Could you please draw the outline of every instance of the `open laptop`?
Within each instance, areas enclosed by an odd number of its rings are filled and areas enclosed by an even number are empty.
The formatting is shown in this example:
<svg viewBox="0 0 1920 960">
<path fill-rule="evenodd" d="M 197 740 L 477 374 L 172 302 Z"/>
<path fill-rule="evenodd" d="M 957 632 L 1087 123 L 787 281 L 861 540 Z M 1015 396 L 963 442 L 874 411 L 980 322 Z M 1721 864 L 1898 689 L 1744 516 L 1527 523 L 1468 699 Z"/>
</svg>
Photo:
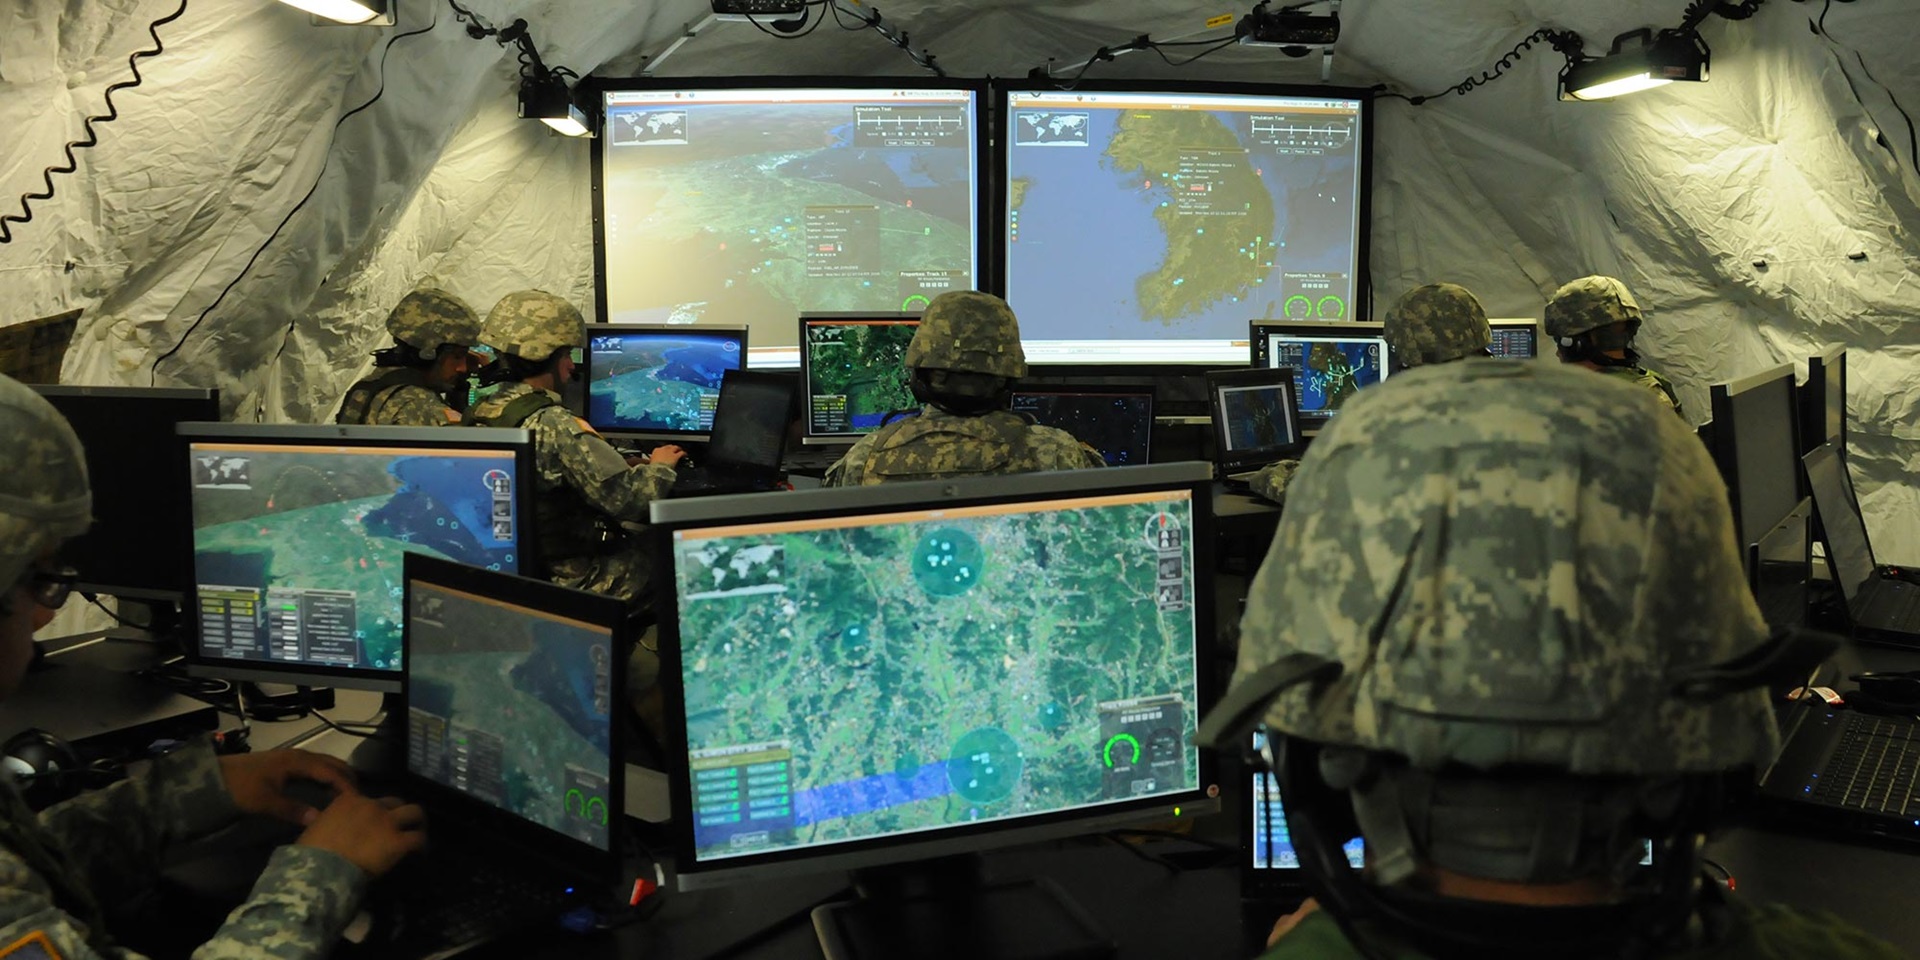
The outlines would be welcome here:
<svg viewBox="0 0 1920 960">
<path fill-rule="evenodd" d="M 1793 823 L 1876 838 L 1892 838 L 1908 842 L 1920 841 L 1920 725 L 1910 718 L 1875 715 L 1831 706 L 1819 697 L 1809 697 L 1790 707 L 1783 721 L 1783 748 L 1761 779 L 1760 796 L 1773 813 Z"/>
<path fill-rule="evenodd" d="M 1244 486 L 1263 466 L 1298 455 L 1300 440 L 1300 412 L 1294 386 L 1294 370 L 1286 367 L 1207 372 L 1215 447 L 1216 476 L 1235 486 Z"/>
<path fill-rule="evenodd" d="M 1825 541 L 1826 555 L 1833 579 L 1839 584 L 1842 602 L 1857 638 L 1906 646 L 1920 646 L 1920 585 L 1888 575 L 1875 558 L 1848 472 L 1838 447 L 1830 441 L 1808 452 L 1802 460 Z"/>
<path fill-rule="evenodd" d="M 797 400 L 797 381 L 792 375 L 730 369 L 723 377 L 704 464 L 679 469 L 671 496 L 682 497 L 757 492 L 775 489 L 782 477 L 781 465 Z"/>
<path fill-rule="evenodd" d="M 369 900 L 384 912 L 380 952 L 411 957 L 446 957 L 509 934 L 554 925 L 566 911 L 600 902 L 619 881 L 619 836 L 625 779 L 621 748 L 625 654 L 630 642 L 626 609 L 618 600 L 409 552 L 404 560 L 404 623 L 405 779 L 400 792 L 425 806 L 434 843 L 379 883 Z"/>
<path fill-rule="evenodd" d="M 1098 450 L 1108 466 L 1135 466 L 1149 463 L 1155 394 L 1153 384 L 1144 382 L 1131 384 L 1055 384 L 1022 386 L 1012 394 L 1010 409 L 1040 425 L 1062 429 Z"/>
</svg>

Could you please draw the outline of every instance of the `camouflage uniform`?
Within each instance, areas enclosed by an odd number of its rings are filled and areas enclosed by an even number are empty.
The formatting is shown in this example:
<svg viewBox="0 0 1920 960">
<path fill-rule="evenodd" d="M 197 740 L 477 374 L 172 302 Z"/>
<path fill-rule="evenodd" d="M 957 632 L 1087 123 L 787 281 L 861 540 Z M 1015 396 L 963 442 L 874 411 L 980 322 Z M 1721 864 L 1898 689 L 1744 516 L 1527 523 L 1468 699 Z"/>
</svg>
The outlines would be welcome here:
<svg viewBox="0 0 1920 960">
<path fill-rule="evenodd" d="M 917 417 L 889 424 L 858 441 L 825 475 L 824 486 L 854 486 L 906 481 L 1105 467 L 1102 456 L 1063 430 L 1031 424 L 1024 418 L 1003 409 L 976 416 L 958 416 L 928 403 Z M 1001 298 L 975 291 L 951 291 L 935 299 L 926 310 L 903 359 L 909 370 L 939 370 L 1011 380 L 1026 376 L 1027 368 L 1015 316 Z"/>
<path fill-rule="evenodd" d="M 649 563 L 640 538 L 623 530 L 621 523 L 644 524 L 652 500 L 667 497 L 677 474 L 669 466 L 650 464 L 632 467 L 588 425 L 563 407 L 557 394 L 510 382 L 471 411 L 473 420 L 481 425 L 524 428 L 533 435 L 537 476 L 536 515 L 541 560 L 554 583 L 620 598 L 634 604 L 642 599 Z M 585 323 L 578 310 L 559 298 L 537 290 L 510 294 L 489 313 L 483 338 L 499 352 L 538 361 L 563 348 L 585 346 Z M 514 423 L 507 408 L 537 393 L 549 402 Z"/>
<path fill-rule="evenodd" d="M 359 381 L 349 389 L 335 418 L 335 423 L 416 426 L 445 426 L 461 423 L 461 415 L 449 407 L 444 396 L 428 384 L 426 371 L 410 366 L 391 370 Z M 479 343 L 480 319 L 466 303 L 447 291 L 427 286 L 408 293 L 386 319 L 388 332 L 417 359 L 430 360 L 436 358 L 442 345 L 471 347 Z"/>
<path fill-rule="evenodd" d="M 1388 314 L 1383 329 L 1395 367 L 1404 369 L 1484 355 L 1491 345 L 1491 330 L 1484 308 L 1470 291 L 1453 283 L 1434 283 L 1415 288 L 1402 297 Z M 1284 503 L 1287 487 L 1299 466 L 1298 460 L 1282 460 L 1261 469 L 1248 481 L 1253 494 L 1276 503 Z"/>
<path fill-rule="evenodd" d="M 139 776 L 34 814 L 9 778 L 0 778 L 0 952 L 19 957 L 126 958 L 136 955 L 117 945 L 108 928 L 108 910 L 155 888 L 167 848 L 224 826 L 239 815 L 210 746 L 202 740 L 157 759 Z M 88 528 L 91 502 L 83 452 L 73 431 L 46 401 L 13 380 L 0 375 L 0 432 L 9 466 L 0 476 L 0 583 L 11 593 L 36 557 Z M 276 851 L 248 897 L 195 958 L 300 958 L 325 956 L 356 910 L 367 879 L 360 869 L 335 853 L 291 845 Z"/>
<path fill-rule="evenodd" d="M 1630 344 L 1643 319 L 1642 310 L 1623 283 L 1615 278 L 1595 275 L 1571 281 L 1558 289 L 1545 308 L 1544 325 L 1546 334 L 1558 341 L 1565 341 L 1617 323 L 1629 323 L 1630 330 L 1622 347 L 1628 350 L 1628 360 L 1606 359 L 1577 361 L 1597 371 L 1636 385 L 1651 392 L 1684 419 L 1684 413 L 1670 380 L 1638 364 L 1636 355 L 1631 352 Z"/>
</svg>

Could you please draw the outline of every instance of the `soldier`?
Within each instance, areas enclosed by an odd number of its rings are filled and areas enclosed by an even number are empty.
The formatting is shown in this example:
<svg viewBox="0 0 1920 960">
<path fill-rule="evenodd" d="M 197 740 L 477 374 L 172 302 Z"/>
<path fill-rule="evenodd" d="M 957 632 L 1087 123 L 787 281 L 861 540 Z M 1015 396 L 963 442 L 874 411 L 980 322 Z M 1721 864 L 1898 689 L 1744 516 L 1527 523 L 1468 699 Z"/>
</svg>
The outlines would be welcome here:
<svg viewBox="0 0 1920 960">
<path fill-rule="evenodd" d="M 661 445 L 643 462 L 631 465 L 587 424 L 564 408 L 557 390 L 578 375 L 578 351 L 587 345 L 584 317 L 571 303 L 548 292 L 532 290 L 509 293 L 489 312 L 480 338 L 498 355 L 486 378 L 507 384 L 473 409 L 472 420 L 479 425 L 526 429 L 533 434 L 537 473 L 536 516 L 540 559 L 554 583 L 620 598 L 638 606 L 647 577 L 647 557 L 640 540 L 623 529 L 621 523 L 645 523 L 652 500 L 667 497 L 676 477 L 673 467 L 686 455 L 677 445 Z"/>
<path fill-rule="evenodd" d="M 1315 443 L 1298 474 L 1268 557 L 1250 585 L 1234 684 L 1196 736 L 1206 746 L 1241 749 L 1263 724 L 1294 844 L 1318 899 L 1277 925 L 1269 958 L 1489 956 L 1694 958 L 1891 957 L 1898 954 L 1831 917 L 1742 903 L 1702 877 L 1701 842 L 1725 814 L 1724 787 L 1772 760 L 1779 743 L 1765 689 L 1775 671 L 1802 676 L 1834 647 L 1796 633 L 1772 640 L 1744 581 L 1722 484 L 1693 434 L 1646 393 L 1566 365 L 1449 363 L 1407 373 L 1358 396 Z M 1357 833 L 1366 841 L 1367 871 L 1352 871 L 1340 846 Z M 1651 839 L 1653 866 L 1638 865 Z"/>
<path fill-rule="evenodd" d="M 137 955 L 115 940 L 113 909 L 156 889 L 163 853 L 178 843 L 206 835 L 245 814 L 275 816 L 306 827 L 295 843 L 274 853 L 246 901 L 196 956 L 240 956 L 291 960 L 326 957 L 357 909 L 366 885 L 424 842 L 420 808 L 386 804 L 359 794 L 344 763 L 292 750 L 217 757 L 207 741 L 197 741 L 159 758 L 143 774 L 34 814 L 9 776 L 0 779 L 0 942 L 7 957 L 129 960 Z M 55 562 L 62 542 L 87 530 L 91 503 L 83 450 L 69 425 L 43 398 L 12 380 L 0 375 L 0 454 L 10 466 L 0 474 L 0 643 L 0 699 L 17 691 L 33 652 L 32 635 L 66 599 L 79 573 Z M 297 779 L 320 781 L 338 793 L 322 812 L 284 796 L 288 782 Z"/>
<path fill-rule="evenodd" d="M 913 396 L 924 404 L 918 416 L 886 425 L 857 442 L 825 475 L 824 486 L 870 485 L 891 482 L 1104 467 L 1101 455 L 1065 431 L 1034 424 L 1007 409 L 1015 381 L 1028 372 L 1015 315 L 1001 298 L 976 291 L 949 291 L 928 305 L 904 357 Z"/>
<path fill-rule="evenodd" d="M 407 294 L 388 316 L 387 327 L 396 344 L 374 353 L 376 367 L 388 368 L 387 372 L 362 380 L 349 389 L 334 420 L 341 424 L 444 426 L 461 423 L 463 416 L 449 405 L 449 394 L 457 390 L 456 404 L 464 409 L 470 349 L 479 342 L 480 319 L 466 303 L 443 289 L 424 287 Z"/>
<path fill-rule="evenodd" d="M 1435 283 L 1418 287 L 1405 294 L 1388 314 L 1383 327 L 1396 373 L 1419 366 L 1490 355 L 1491 331 L 1484 308 L 1470 291 L 1453 283 Z M 1248 482 L 1253 493 L 1276 503 L 1284 503 L 1288 485 L 1299 466 L 1299 460 L 1282 460 L 1261 469 Z"/>
<path fill-rule="evenodd" d="M 1544 331 L 1557 342 L 1559 359 L 1637 384 L 1655 395 L 1684 419 L 1684 413 L 1669 380 L 1639 365 L 1640 357 L 1631 345 L 1642 322 L 1642 311 L 1624 284 L 1616 278 L 1596 275 L 1578 279 L 1560 287 L 1545 307 Z"/>
</svg>

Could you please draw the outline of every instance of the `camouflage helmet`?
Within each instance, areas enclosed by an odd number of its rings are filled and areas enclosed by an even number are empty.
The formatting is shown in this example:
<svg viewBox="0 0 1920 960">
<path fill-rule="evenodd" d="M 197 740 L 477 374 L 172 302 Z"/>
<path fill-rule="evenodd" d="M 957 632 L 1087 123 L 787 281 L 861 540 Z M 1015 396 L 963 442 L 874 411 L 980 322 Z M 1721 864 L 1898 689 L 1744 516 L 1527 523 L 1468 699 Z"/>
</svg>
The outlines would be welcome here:
<svg viewBox="0 0 1920 960">
<path fill-rule="evenodd" d="M 387 328 L 394 338 L 412 348 L 424 359 L 433 358 L 444 343 L 473 348 L 480 340 L 481 320 L 468 304 L 448 291 L 433 287 L 421 287 L 404 296 L 387 318 Z"/>
<path fill-rule="evenodd" d="M 1640 323 L 1642 319 L 1641 309 L 1623 282 L 1612 277 L 1593 275 L 1572 281 L 1559 288 L 1545 307 L 1544 325 L 1547 336 L 1557 339 L 1573 337 L 1615 323 Z"/>
<path fill-rule="evenodd" d="M 1744 579 L 1723 486 L 1706 451 L 1684 424 L 1643 390 L 1575 366 L 1469 361 L 1423 367 L 1358 394 L 1316 441 L 1287 492 L 1288 503 L 1267 558 L 1250 585 L 1232 701 L 1262 703 L 1269 728 L 1321 744 L 1404 756 L 1415 770 L 1532 765 L 1582 777 L 1653 778 L 1767 763 L 1779 743 L 1764 689 L 1690 700 L 1676 692 L 1678 678 L 1749 652 L 1769 636 Z M 1343 666 L 1340 677 L 1320 685 L 1274 683 L 1274 670 L 1293 655 Z"/>
<path fill-rule="evenodd" d="M 587 343 L 584 318 L 577 308 L 559 296 L 541 290 L 522 290 L 505 295 L 492 309 L 486 319 L 481 332 L 482 341 L 499 352 L 535 362 L 544 361 L 559 349 L 585 347 Z"/>
<path fill-rule="evenodd" d="M 1023 377 L 1028 372 L 1017 321 L 1012 309 L 1000 297 L 976 291 L 950 291 L 935 298 L 924 311 L 918 328 L 904 355 L 905 366 L 912 369 L 929 368 L 1013 378 Z"/>
<path fill-rule="evenodd" d="M 84 451 L 74 430 L 46 399 L 13 379 L 0 374 L 0 439 L 0 447 L 9 466 L 0 476 L 0 590 L 11 591 L 36 557 L 67 539 L 85 532 L 90 524 L 91 498 Z"/>
<path fill-rule="evenodd" d="M 1418 287 L 1404 294 L 1385 318 L 1384 332 L 1394 363 L 1407 367 L 1446 362 L 1484 353 L 1491 345 L 1491 330 L 1485 310 L 1475 296 L 1465 288 L 1451 283 L 1435 283 Z"/>
</svg>

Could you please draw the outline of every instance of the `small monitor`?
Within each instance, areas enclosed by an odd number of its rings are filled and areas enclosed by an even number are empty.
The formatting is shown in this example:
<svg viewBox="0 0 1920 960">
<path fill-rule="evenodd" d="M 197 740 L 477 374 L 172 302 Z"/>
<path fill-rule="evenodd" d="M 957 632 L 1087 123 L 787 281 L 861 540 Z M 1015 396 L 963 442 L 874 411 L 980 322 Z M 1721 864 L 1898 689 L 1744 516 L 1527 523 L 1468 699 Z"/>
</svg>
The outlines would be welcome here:
<svg viewBox="0 0 1920 960">
<path fill-rule="evenodd" d="M 797 392 L 796 378 L 792 374 L 734 370 L 726 373 L 719 392 L 718 416 L 707 452 L 708 463 L 717 466 L 740 466 L 772 471 L 779 468 L 793 416 Z"/>
<path fill-rule="evenodd" d="M 1270 871 L 1283 874 L 1299 870 L 1301 866 L 1297 852 L 1292 842 L 1277 779 L 1272 772 L 1256 769 L 1251 772 L 1249 813 L 1251 821 L 1242 836 L 1247 838 L 1248 865 L 1254 871 L 1262 873 Z M 1357 837 L 1344 844 L 1344 849 L 1351 867 L 1357 870 L 1364 866 L 1364 841 Z M 1253 752 L 1256 756 L 1264 750 L 1265 734 L 1257 730 L 1251 735 Z"/>
<path fill-rule="evenodd" d="M 185 484 L 156 482 L 155 477 L 180 477 L 186 473 L 187 448 L 175 429 L 182 422 L 218 421 L 220 414 L 217 390 L 192 389 L 67 386 L 35 386 L 38 391 L 69 421 L 85 450 L 92 497 L 93 524 L 86 533 L 66 543 L 62 558 L 81 574 L 77 587 L 129 599 L 179 602 L 193 588 L 189 572 L 177 559 L 184 554 L 191 527 L 191 506 Z"/>
<path fill-rule="evenodd" d="M 1294 390 L 1294 380 L 1284 368 L 1214 371 L 1207 374 L 1215 442 L 1215 459 L 1223 475 L 1264 465 L 1296 453 L 1301 438 L 1299 409 Z"/>
<path fill-rule="evenodd" d="M 190 659 L 194 672 L 204 675 L 392 691 L 398 689 L 402 662 L 403 555 L 416 551 L 508 573 L 541 570 L 532 557 L 532 446 L 522 430 L 212 424 L 186 424 L 188 462 L 181 478 L 191 488 L 192 558 L 198 638 Z"/>
<path fill-rule="evenodd" d="M 620 852 L 615 840 L 623 810 L 624 762 L 619 741 L 623 724 L 627 613 L 620 600 L 413 553 L 405 555 L 405 762 L 410 781 L 487 818 L 486 824 L 555 845 L 547 853 L 563 853 L 572 847 L 604 864 Z"/>
<path fill-rule="evenodd" d="M 587 421 L 602 434 L 667 439 L 702 439 L 710 430 L 723 376 L 727 371 L 742 369 L 747 355 L 747 330 L 744 326 L 638 325 L 595 324 L 588 327 L 589 340 L 583 363 L 587 392 Z"/>
<path fill-rule="evenodd" d="M 916 314 L 895 313 L 887 314 L 805 314 L 800 317 L 801 367 L 805 406 L 806 438 L 808 442 L 849 443 L 879 428 L 892 415 L 917 412 L 919 405 L 909 389 L 903 358 L 920 322 Z"/>
<path fill-rule="evenodd" d="M 655 501 L 651 521 L 663 532 L 661 638 L 669 749 L 684 774 L 673 779 L 675 860 L 682 889 L 758 877 L 916 861 L 1012 843 L 1111 829 L 1120 822 L 1184 817 L 1210 808 L 1211 769 L 1191 741 L 1197 719 L 1210 702 L 1210 592 L 1210 470 L 1192 463 L 797 492 L 768 497 Z"/>
<path fill-rule="evenodd" d="M 1389 376 L 1392 360 L 1381 322 L 1316 323 L 1281 323 L 1258 321 L 1251 323 L 1250 336 L 1253 368 L 1291 368 L 1294 372 L 1294 388 L 1304 432 L 1316 433 L 1354 393 Z"/>
<path fill-rule="evenodd" d="M 1491 340 L 1488 351 L 1497 358 L 1532 360 L 1539 356 L 1540 326 L 1538 322 L 1530 319 L 1494 319 L 1489 321 Z"/>
<path fill-rule="evenodd" d="M 1802 455 L 1829 441 L 1836 442 L 1841 449 L 1845 448 L 1847 379 L 1846 370 L 1846 348 L 1842 345 L 1834 345 L 1809 358 L 1807 382 L 1801 387 L 1800 406 L 1800 437 Z"/>
<path fill-rule="evenodd" d="M 1061 429 L 1098 450 L 1109 466 L 1138 466 L 1149 462 L 1155 391 L 1151 383 L 1136 384 L 1027 386 L 1016 390 L 1012 397 L 1011 411 L 1031 418 L 1036 424 Z"/>
<path fill-rule="evenodd" d="M 1800 500 L 1800 483 L 1795 465 L 1798 448 L 1796 433 L 1798 416 L 1794 398 L 1793 367 L 1784 365 L 1736 380 L 1710 386 L 1714 431 L 1714 456 L 1727 486 L 1740 543 L 1744 549 L 1779 524 Z"/>
</svg>

